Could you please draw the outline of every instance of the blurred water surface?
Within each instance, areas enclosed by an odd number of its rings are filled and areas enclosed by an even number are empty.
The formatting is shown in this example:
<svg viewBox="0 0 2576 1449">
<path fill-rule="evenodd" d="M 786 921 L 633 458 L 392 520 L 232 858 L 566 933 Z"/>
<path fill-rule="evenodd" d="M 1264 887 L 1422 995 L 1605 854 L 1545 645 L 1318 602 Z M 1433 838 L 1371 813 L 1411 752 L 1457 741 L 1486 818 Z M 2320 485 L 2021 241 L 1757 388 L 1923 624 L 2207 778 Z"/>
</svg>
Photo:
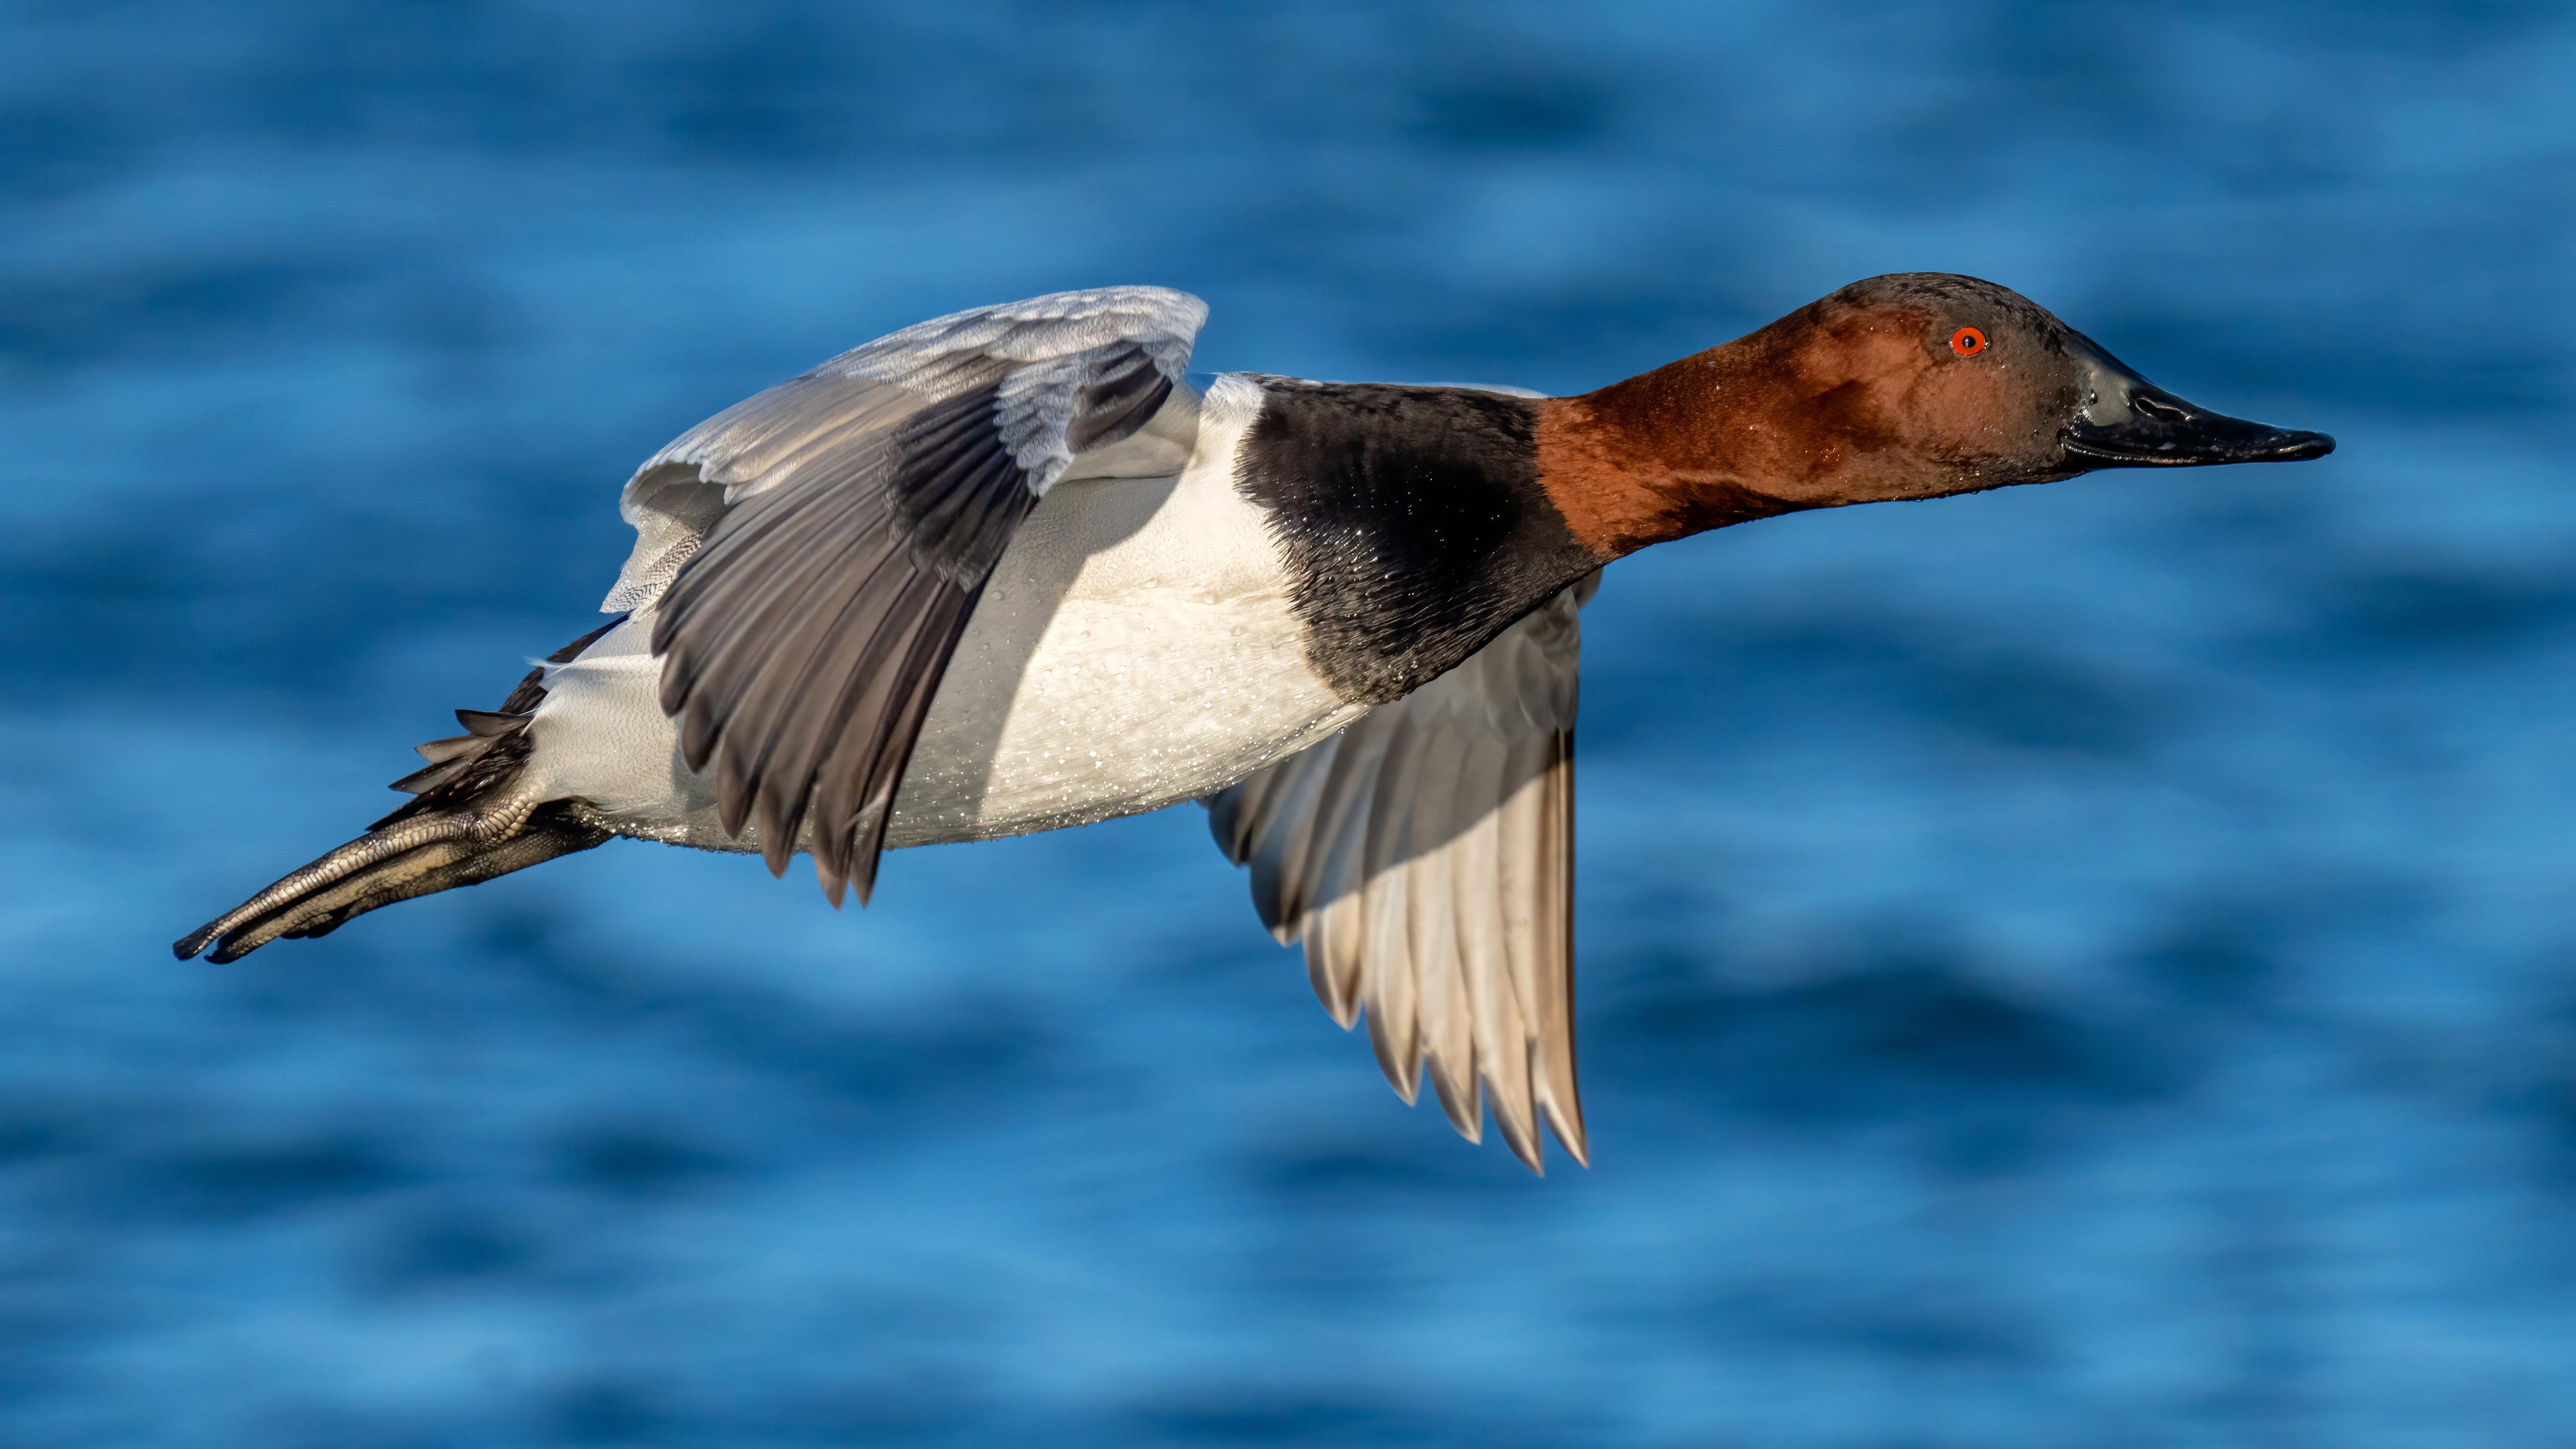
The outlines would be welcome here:
<svg viewBox="0 0 2576 1449">
<path fill-rule="evenodd" d="M 968 1444 L 2537 1445 L 2576 1425 L 2576 761 L 2576 477 L 2567 458 L 2576 19 L 2564 5 L 901 5 L 21 1 L 0 20 L 0 400 L 6 831 L 0 1007 L 0 1439 L 12 1445 Z M 2342 438 L 2325 464 L 2141 476 L 1760 523 L 1622 562 L 1587 613 L 1579 1003 L 1597 1164 L 1538 1179 L 1398 1104 L 1262 934 L 1194 808 L 1059 836 L 893 857 L 876 908 L 837 915 L 756 863 L 623 843 L 218 968 L 170 961 L 166 941 L 380 812 L 407 747 L 580 631 L 626 547 L 613 493 L 634 463 L 701 415 L 853 343 L 940 311 L 1067 286 L 1154 281 L 1212 301 L 1198 366 L 1584 389 L 1730 337 L 1863 274 L 1959 269 L 2016 285 L 2185 397 Z"/>
</svg>

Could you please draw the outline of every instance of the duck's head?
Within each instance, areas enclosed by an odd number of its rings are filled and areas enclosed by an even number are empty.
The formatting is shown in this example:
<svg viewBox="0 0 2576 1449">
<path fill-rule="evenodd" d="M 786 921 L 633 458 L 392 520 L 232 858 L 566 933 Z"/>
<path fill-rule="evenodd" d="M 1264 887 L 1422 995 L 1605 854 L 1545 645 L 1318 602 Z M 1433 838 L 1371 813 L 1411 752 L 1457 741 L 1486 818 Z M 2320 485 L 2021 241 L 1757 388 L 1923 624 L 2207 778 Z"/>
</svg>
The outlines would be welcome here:
<svg viewBox="0 0 2576 1449">
<path fill-rule="evenodd" d="M 2192 466 L 2315 459 L 2334 450 L 2332 438 L 2218 414 L 2164 391 L 2028 298 L 1988 281 L 1954 274 L 1901 273 L 1858 281 L 1734 342 L 1576 399 L 1568 399 L 1542 423 L 1542 472 L 1579 536 L 1607 555 L 1725 523 L 1801 509 L 1944 496 L 2056 480 L 2099 468 Z"/>
</svg>

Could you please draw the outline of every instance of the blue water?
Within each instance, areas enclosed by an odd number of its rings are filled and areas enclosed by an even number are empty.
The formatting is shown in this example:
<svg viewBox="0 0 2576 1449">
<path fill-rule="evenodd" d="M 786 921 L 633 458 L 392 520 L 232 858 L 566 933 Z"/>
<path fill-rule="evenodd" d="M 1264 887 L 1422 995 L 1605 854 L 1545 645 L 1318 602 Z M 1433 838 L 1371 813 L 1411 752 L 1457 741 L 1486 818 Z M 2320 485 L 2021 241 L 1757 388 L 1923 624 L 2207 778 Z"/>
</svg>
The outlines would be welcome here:
<svg viewBox="0 0 2576 1449">
<path fill-rule="evenodd" d="M 1056 1445 L 2460 1446 L 2565 1444 L 2576 1408 L 2576 466 L 2569 459 L 2576 17 L 2565 5 L 853 5 L 17 2 L 0 19 L 1 650 L 0 1441 L 13 1446 Z M 850 344 L 943 310 L 1070 286 L 1153 281 L 1210 299 L 1199 367 L 1583 389 L 1730 337 L 1860 275 L 1959 269 L 2018 286 L 2184 397 L 2342 439 L 2323 464 L 2141 476 L 1777 520 L 1664 547 L 1615 567 L 1586 618 L 1578 1001 L 1595 1167 L 1540 1179 L 1398 1103 L 1259 927 L 1194 808 L 1058 836 L 892 857 L 876 908 L 839 914 L 755 862 L 622 843 L 219 967 L 170 960 L 166 942 L 381 812 L 415 742 L 582 630 L 626 547 L 613 493 L 635 462 L 702 415 Z"/>
</svg>

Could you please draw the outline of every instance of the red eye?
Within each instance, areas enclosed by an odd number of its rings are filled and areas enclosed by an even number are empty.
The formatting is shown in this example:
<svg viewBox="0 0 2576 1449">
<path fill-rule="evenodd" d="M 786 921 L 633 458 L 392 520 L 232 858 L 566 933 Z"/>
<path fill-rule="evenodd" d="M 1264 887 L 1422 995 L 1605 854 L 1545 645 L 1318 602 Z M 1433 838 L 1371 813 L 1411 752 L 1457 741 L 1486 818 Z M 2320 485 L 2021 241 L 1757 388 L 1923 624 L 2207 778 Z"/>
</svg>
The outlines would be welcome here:
<svg viewBox="0 0 2576 1449">
<path fill-rule="evenodd" d="M 1987 343 L 1985 335 L 1976 327 L 1962 327 L 1955 332 L 1950 340 L 1951 349 L 1961 357 L 1973 356 L 1985 350 Z"/>
</svg>

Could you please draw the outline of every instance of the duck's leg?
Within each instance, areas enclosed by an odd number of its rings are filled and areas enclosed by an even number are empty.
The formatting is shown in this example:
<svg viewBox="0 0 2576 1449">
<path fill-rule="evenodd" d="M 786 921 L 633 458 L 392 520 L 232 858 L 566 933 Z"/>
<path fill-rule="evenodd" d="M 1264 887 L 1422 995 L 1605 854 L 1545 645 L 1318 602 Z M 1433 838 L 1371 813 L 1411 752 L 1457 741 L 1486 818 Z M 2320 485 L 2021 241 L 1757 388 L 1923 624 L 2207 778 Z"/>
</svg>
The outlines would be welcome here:
<svg viewBox="0 0 2576 1449">
<path fill-rule="evenodd" d="M 228 963 L 277 938 L 322 936 L 355 916 L 401 900 L 477 883 L 605 842 L 611 833 L 573 817 L 565 800 L 534 804 L 523 799 L 495 802 L 495 809 L 419 815 L 352 841 L 282 879 L 174 945 L 174 953 L 184 959 L 212 949 L 210 960 Z"/>
<path fill-rule="evenodd" d="M 541 800 L 525 789 L 522 777 L 533 747 L 527 727 L 545 693 L 542 668 L 532 671 L 496 712 L 458 710 L 468 734 L 419 746 L 431 765 L 395 784 L 418 798 L 371 826 L 369 832 L 297 870 L 175 943 L 174 951 L 182 960 L 210 950 L 213 961 L 228 963 L 277 938 L 320 936 L 358 915 L 401 900 L 480 882 L 605 842 L 612 832 L 580 816 L 573 800 Z M 567 663 L 613 626 L 615 621 L 550 656 L 548 663 Z"/>
</svg>

